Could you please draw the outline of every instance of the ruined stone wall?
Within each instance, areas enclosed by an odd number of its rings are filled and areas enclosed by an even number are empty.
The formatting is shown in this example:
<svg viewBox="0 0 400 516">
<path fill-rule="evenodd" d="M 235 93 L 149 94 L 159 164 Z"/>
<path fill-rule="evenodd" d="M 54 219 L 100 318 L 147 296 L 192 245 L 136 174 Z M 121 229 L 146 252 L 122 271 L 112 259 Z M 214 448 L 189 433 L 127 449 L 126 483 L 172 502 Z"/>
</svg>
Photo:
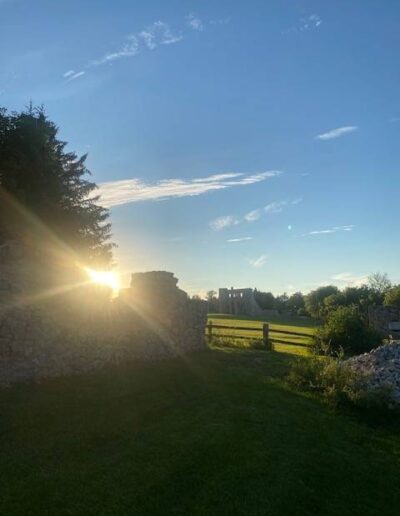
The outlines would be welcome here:
<svg viewBox="0 0 400 516">
<path fill-rule="evenodd" d="M 390 335 L 389 323 L 394 322 L 400 321 L 400 307 L 392 306 L 380 306 L 369 306 L 368 312 L 369 324 L 377 330 L 381 332 L 386 338 Z"/>
<path fill-rule="evenodd" d="M 204 347 L 204 330 L 207 314 L 207 304 L 199 300 L 192 300 L 176 286 L 177 280 L 172 273 L 161 272 L 147 273 L 136 277 L 137 281 L 118 298 L 113 300 L 103 299 L 90 289 L 84 287 L 65 296 L 56 296 L 43 300 L 26 298 L 22 295 L 11 295 L 13 281 L 21 276 L 5 259 L 0 264 L 0 277 L 3 287 L 0 299 L 0 384 L 8 384 L 20 381 L 35 381 L 46 377 L 75 374 L 100 368 L 108 364 L 116 364 L 131 361 L 151 361 L 185 354 Z M 19 266 L 19 261 L 15 260 L 14 265 Z M 24 286 L 19 283 L 19 291 Z"/>
<path fill-rule="evenodd" d="M 254 292 L 252 288 L 235 289 L 232 287 L 231 289 L 223 288 L 219 288 L 219 309 L 220 313 L 236 315 L 245 315 L 256 316 L 261 314 L 262 312 L 254 297 Z"/>
</svg>

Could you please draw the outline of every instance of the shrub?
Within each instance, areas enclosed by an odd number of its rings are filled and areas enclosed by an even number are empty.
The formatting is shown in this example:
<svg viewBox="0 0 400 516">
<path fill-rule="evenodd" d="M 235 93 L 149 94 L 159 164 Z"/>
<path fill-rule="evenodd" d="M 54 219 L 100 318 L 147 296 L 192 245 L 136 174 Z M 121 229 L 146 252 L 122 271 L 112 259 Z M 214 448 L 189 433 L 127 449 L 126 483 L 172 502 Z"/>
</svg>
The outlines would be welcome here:
<svg viewBox="0 0 400 516">
<path fill-rule="evenodd" d="M 235 348 L 244 349 L 268 350 L 272 350 L 272 344 L 270 343 L 266 346 L 262 339 L 243 339 L 232 337 L 226 337 L 222 335 L 220 336 L 214 336 L 211 341 L 211 345 L 219 347 Z"/>
<path fill-rule="evenodd" d="M 297 311 L 297 315 L 302 317 L 306 317 L 310 315 L 309 314 L 305 308 L 299 308 Z"/>
<path fill-rule="evenodd" d="M 251 349 L 270 350 L 272 349 L 272 344 L 269 340 L 266 346 L 265 342 L 261 339 L 253 339 L 249 341 L 249 346 Z"/>
<path fill-rule="evenodd" d="M 367 323 L 356 306 L 341 306 L 329 314 L 325 323 L 322 327 L 318 329 L 313 339 L 313 351 L 318 354 L 333 355 L 337 356 L 343 353 L 357 354 L 367 352 L 381 344 L 382 337 L 377 331 L 369 327 Z"/>
<path fill-rule="evenodd" d="M 291 386 L 303 391 L 321 394 L 329 405 L 335 407 L 352 406 L 378 412 L 393 407 L 390 388 L 370 389 L 365 376 L 355 372 L 340 359 L 329 357 L 309 357 L 296 359 L 291 365 L 287 380 Z"/>
<path fill-rule="evenodd" d="M 293 361 L 292 361 L 290 370 L 287 379 L 290 385 L 298 389 L 305 391 L 320 391 L 320 378 L 325 365 L 324 359 L 317 357 L 308 357 L 306 358 L 299 358 Z"/>
</svg>

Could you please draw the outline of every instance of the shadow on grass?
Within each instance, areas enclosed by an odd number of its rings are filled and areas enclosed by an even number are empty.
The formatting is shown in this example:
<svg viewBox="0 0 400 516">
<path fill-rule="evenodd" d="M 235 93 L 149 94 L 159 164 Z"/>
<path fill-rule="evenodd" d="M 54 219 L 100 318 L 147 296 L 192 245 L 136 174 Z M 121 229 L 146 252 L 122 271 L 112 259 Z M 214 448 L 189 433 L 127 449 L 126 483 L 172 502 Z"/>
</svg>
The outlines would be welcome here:
<svg viewBox="0 0 400 516">
<path fill-rule="evenodd" d="M 300 358 L 289 353 L 283 353 L 275 351 L 258 350 L 242 347 L 238 345 L 231 344 L 227 346 L 221 345 L 214 345 L 210 350 L 215 356 L 216 361 L 227 362 L 226 355 L 229 356 L 230 367 L 243 368 L 249 371 L 257 370 L 271 379 L 279 381 L 280 387 L 301 397 L 311 399 L 320 404 L 333 414 L 342 415 L 358 421 L 359 423 L 375 429 L 386 429 L 400 432 L 400 409 L 375 406 L 358 406 L 350 403 L 342 404 L 338 407 L 334 407 L 327 402 L 321 395 L 316 394 L 312 394 L 297 390 L 287 384 L 286 377 L 290 370 L 292 362 Z"/>
<path fill-rule="evenodd" d="M 381 428 L 373 431 L 353 419 L 331 411 L 317 398 L 290 390 L 282 380 L 290 364 L 291 356 L 283 353 L 230 348 L 213 348 L 184 357 L 148 364 L 128 364 L 74 377 L 47 380 L 40 385 L 18 386 L 0 392 L 0 403 L 3 420 L 0 473 L 2 479 L 0 509 L 2 514 L 181 514 L 322 514 L 332 516 L 339 514 L 395 514 L 400 501 L 400 487 L 397 481 L 398 465 L 394 459 L 400 452 L 399 434 Z"/>
</svg>

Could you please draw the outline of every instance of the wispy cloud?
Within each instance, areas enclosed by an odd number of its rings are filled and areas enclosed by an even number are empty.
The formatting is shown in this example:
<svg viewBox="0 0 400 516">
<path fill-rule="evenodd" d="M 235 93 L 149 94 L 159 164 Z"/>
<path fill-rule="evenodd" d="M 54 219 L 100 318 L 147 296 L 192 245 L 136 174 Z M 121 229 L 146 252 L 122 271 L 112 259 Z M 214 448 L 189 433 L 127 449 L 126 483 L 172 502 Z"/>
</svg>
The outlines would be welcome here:
<svg viewBox="0 0 400 516">
<path fill-rule="evenodd" d="M 139 35 L 143 40 L 148 49 L 153 50 L 157 47 L 157 45 L 155 41 L 155 34 L 147 30 L 143 30 Z"/>
<path fill-rule="evenodd" d="M 319 27 L 322 23 L 322 20 L 318 14 L 314 13 L 309 16 L 301 19 L 302 24 L 300 28 L 301 31 L 309 30 L 310 29 Z"/>
<path fill-rule="evenodd" d="M 202 32 L 205 28 L 207 24 L 214 25 L 222 25 L 229 22 L 231 18 L 204 21 L 194 13 L 190 13 L 181 24 L 177 30 L 173 30 L 168 24 L 160 20 L 154 22 L 141 30 L 137 31 L 126 36 L 123 40 L 119 48 L 114 49 L 97 58 L 92 60 L 82 67 L 82 70 L 89 70 L 103 65 L 112 63 L 114 61 L 133 57 L 144 51 L 152 51 L 161 45 L 171 45 L 179 42 L 184 39 L 184 33 L 188 34 L 190 30 Z M 83 75 L 83 72 L 76 72 L 81 75 L 72 76 L 77 73 L 72 70 L 68 70 L 62 76 L 67 79 L 73 79 Z"/>
<path fill-rule="evenodd" d="M 227 17 L 220 19 L 212 19 L 207 22 L 211 25 L 224 25 L 228 24 L 231 20 L 231 17 L 227 16 L 229 17 Z"/>
<path fill-rule="evenodd" d="M 271 203 L 270 203 L 264 207 L 264 212 L 267 213 L 278 213 L 282 212 L 284 206 L 285 206 L 289 203 L 286 201 L 276 201 Z"/>
<path fill-rule="evenodd" d="M 158 20 L 143 30 L 127 35 L 122 45 L 118 49 L 108 52 L 99 58 L 90 61 L 84 68 L 85 70 L 107 64 L 120 59 L 131 58 L 139 54 L 142 49 L 152 50 L 156 49 L 159 45 L 170 45 L 178 42 L 183 39 L 183 35 L 174 33 L 169 25 L 162 21 Z M 84 71 L 76 73 L 73 70 L 69 70 L 63 74 L 63 77 L 71 80 L 83 75 Z"/>
<path fill-rule="evenodd" d="M 314 138 L 321 140 L 329 140 L 338 138 L 346 134 L 348 134 L 357 130 L 359 128 L 356 126 L 343 126 L 318 135 Z"/>
<path fill-rule="evenodd" d="M 169 25 L 160 20 L 155 22 L 142 31 L 128 35 L 124 44 L 118 50 L 107 53 L 99 59 L 90 62 L 88 66 L 98 66 L 118 59 L 134 57 L 140 52 L 143 47 L 149 50 L 154 50 L 160 45 L 168 45 L 179 42 L 183 39 L 183 35 L 175 35 L 170 28 Z"/>
<path fill-rule="evenodd" d="M 266 263 L 268 256 L 265 254 L 262 255 L 255 259 L 250 259 L 249 262 L 250 266 L 254 268 L 259 268 L 263 267 Z"/>
<path fill-rule="evenodd" d="M 125 42 L 120 49 L 112 52 L 108 52 L 100 58 L 92 61 L 86 67 L 94 67 L 102 65 L 119 59 L 131 57 L 136 56 L 139 52 L 139 42 L 137 37 L 132 34 L 127 37 Z"/>
<path fill-rule="evenodd" d="M 257 220 L 261 217 L 262 213 L 262 211 L 261 209 L 257 209 L 251 211 L 244 216 L 244 219 L 248 222 L 252 222 Z"/>
<path fill-rule="evenodd" d="M 209 225 L 215 231 L 219 231 L 236 224 L 238 223 L 234 216 L 230 215 L 226 216 L 224 216 L 214 219 L 216 220 L 211 221 Z"/>
<path fill-rule="evenodd" d="M 100 183 L 97 192 L 100 196 L 100 203 L 106 207 L 110 207 L 134 202 L 147 201 L 163 200 L 176 197 L 195 196 L 203 194 L 211 191 L 225 189 L 237 186 L 242 186 L 257 183 L 279 175 L 280 171 L 267 171 L 254 174 L 230 173 L 218 174 L 203 178 L 187 179 L 175 179 L 163 180 L 149 185 L 138 178 Z"/>
<path fill-rule="evenodd" d="M 322 23 L 321 17 L 318 14 L 314 13 L 308 16 L 300 18 L 300 19 L 296 25 L 282 32 L 284 33 L 296 33 L 308 31 L 317 29 Z"/>
<path fill-rule="evenodd" d="M 267 214 L 275 213 L 279 213 L 282 212 L 285 207 L 289 206 L 293 206 L 298 204 L 302 202 L 304 200 L 301 198 L 297 198 L 293 200 L 289 200 L 275 201 L 270 203 L 263 208 L 263 211 Z"/>
<path fill-rule="evenodd" d="M 331 228 L 311 231 L 302 235 L 302 236 L 317 235 L 326 234 L 330 234 L 343 231 L 346 232 L 351 232 L 355 227 L 355 225 L 346 225 L 342 226 L 336 226 Z"/>
<path fill-rule="evenodd" d="M 244 175 L 241 173 L 224 173 L 222 174 L 216 174 L 208 177 L 207 180 L 210 182 L 217 182 L 234 178 Z M 193 182 L 203 182 L 205 178 L 201 178 L 199 179 L 194 179 Z"/>
<path fill-rule="evenodd" d="M 350 272 L 343 272 L 333 275 L 331 279 L 337 282 L 342 286 L 352 286 L 356 287 L 364 285 L 368 283 L 368 275 L 357 276 Z"/>
<path fill-rule="evenodd" d="M 235 243 L 239 242 L 248 241 L 253 239 L 253 237 L 247 236 L 246 237 L 236 238 L 228 239 L 227 242 L 231 243 Z"/>
<path fill-rule="evenodd" d="M 202 21 L 198 16 L 193 13 L 190 13 L 186 18 L 186 22 L 188 26 L 194 30 L 200 31 L 204 31 L 204 26 Z"/>
<path fill-rule="evenodd" d="M 143 39 L 146 46 L 151 50 L 155 49 L 159 45 L 168 45 L 179 42 L 183 39 L 182 35 L 173 34 L 172 30 L 170 29 L 169 25 L 161 21 L 157 21 L 147 28 L 139 33 L 139 36 Z"/>
<path fill-rule="evenodd" d="M 256 183 L 263 181 L 268 178 L 275 177 L 281 175 L 282 171 L 272 170 L 269 171 L 248 175 L 241 174 L 242 177 L 233 181 L 224 181 L 224 184 L 228 186 L 245 185 Z"/>
<path fill-rule="evenodd" d="M 84 71 L 80 71 L 76 73 L 69 77 L 68 80 L 71 81 L 76 79 L 85 75 L 87 73 Z"/>
<path fill-rule="evenodd" d="M 256 209 L 251 211 L 244 216 L 244 220 L 248 222 L 253 222 L 259 220 L 263 214 L 267 214 L 278 213 L 282 212 L 285 207 L 292 205 L 296 205 L 302 202 L 302 198 L 298 198 L 290 201 L 286 200 L 279 201 L 275 201 L 268 204 L 262 208 Z"/>
<path fill-rule="evenodd" d="M 77 72 L 73 70 L 69 70 L 63 74 L 63 77 L 68 80 L 66 81 L 71 81 L 83 76 L 86 72 L 82 70 Z"/>
</svg>

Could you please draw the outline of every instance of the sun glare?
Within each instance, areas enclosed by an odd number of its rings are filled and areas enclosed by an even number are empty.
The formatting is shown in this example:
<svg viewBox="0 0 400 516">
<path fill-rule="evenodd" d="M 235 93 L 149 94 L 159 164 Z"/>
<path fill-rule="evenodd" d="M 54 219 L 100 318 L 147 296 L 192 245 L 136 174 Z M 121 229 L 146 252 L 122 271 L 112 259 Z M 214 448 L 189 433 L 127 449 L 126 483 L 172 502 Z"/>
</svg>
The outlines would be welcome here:
<svg viewBox="0 0 400 516">
<path fill-rule="evenodd" d="M 111 288 L 116 292 L 119 288 L 119 277 L 115 272 L 111 271 L 100 271 L 87 268 L 86 270 L 91 282 L 100 285 L 107 286 Z"/>
</svg>

